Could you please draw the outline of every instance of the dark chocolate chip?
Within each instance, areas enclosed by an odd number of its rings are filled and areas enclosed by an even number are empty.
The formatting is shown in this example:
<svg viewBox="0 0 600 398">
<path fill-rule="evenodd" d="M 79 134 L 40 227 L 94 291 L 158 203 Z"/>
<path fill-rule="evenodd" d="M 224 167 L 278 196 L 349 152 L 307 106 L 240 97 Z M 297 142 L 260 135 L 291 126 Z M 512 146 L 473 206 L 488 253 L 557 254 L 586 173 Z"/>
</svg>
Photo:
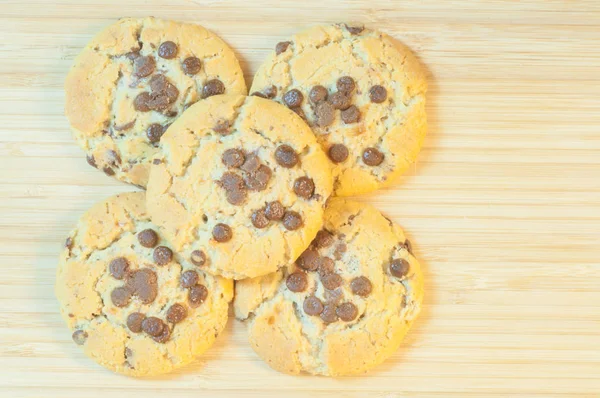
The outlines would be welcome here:
<svg viewBox="0 0 600 398">
<path fill-rule="evenodd" d="M 293 89 L 288 91 L 283 95 L 283 101 L 288 107 L 292 108 L 299 107 L 302 103 L 304 98 L 302 93 L 297 89 Z"/>
<path fill-rule="evenodd" d="M 123 131 L 131 129 L 135 124 L 136 120 L 136 119 L 133 120 L 127 123 L 120 125 L 116 125 L 112 128 L 116 131 Z"/>
<path fill-rule="evenodd" d="M 107 175 L 109 176 L 113 176 L 115 173 L 115 171 L 111 168 L 107 166 L 103 168 L 103 172 Z"/>
<path fill-rule="evenodd" d="M 65 247 L 70 250 L 73 248 L 73 239 L 70 237 L 68 237 L 65 242 Z"/>
<path fill-rule="evenodd" d="M 230 125 L 229 121 L 225 120 L 219 120 L 215 125 L 213 128 L 214 131 L 221 135 L 225 136 L 231 133 L 230 129 Z"/>
<path fill-rule="evenodd" d="M 190 290 L 188 296 L 188 301 L 192 307 L 197 307 L 206 300 L 207 296 L 208 296 L 208 292 L 207 288 L 203 285 L 199 284 L 200 285 L 193 286 Z"/>
<path fill-rule="evenodd" d="M 83 345 L 88 337 L 88 333 L 82 330 L 77 330 L 72 334 L 72 338 L 74 342 L 78 345 Z"/>
<path fill-rule="evenodd" d="M 399 259 L 395 259 L 391 261 L 389 268 L 392 275 L 398 278 L 404 278 L 409 272 L 410 268 L 410 264 L 407 260 L 400 258 Z"/>
<path fill-rule="evenodd" d="M 126 322 L 128 327 L 131 331 L 135 333 L 139 333 L 142 332 L 142 323 L 146 317 L 145 316 L 145 315 L 139 312 L 132 312 L 127 318 Z"/>
<path fill-rule="evenodd" d="M 326 100 L 328 95 L 328 91 L 327 90 L 324 86 L 320 85 L 316 85 L 310 90 L 309 94 L 309 98 L 312 103 L 316 104 L 318 103 Z"/>
<path fill-rule="evenodd" d="M 319 265 L 319 255 L 317 251 L 309 248 L 304 251 L 298 258 L 295 263 L 301 268 L 308 271 L 314 271 L 318 269 Z"/>
<path fill-rule="evenodd" d="M 166 41 L 161 44 L 158 49 L 158 55 L 162 58 L 166 59 L 170 59 L 175 58 L 176 54 L 177 56 L 178 49 L 177 45 L 174 42 L 170 41 Z"/>
<path fill-rule="evenodd" d="M 404 243 L 399 247 L 403 248 L 407 248 L 405 249 L 411 254 L 413 254 L 412 248 L 412 244 L 411 243 L 407 238 Z"/>
<path fill-rule="evenodd" d="M 372 283 L 367 277 L 363 276 L 359 276 L 352 279 L 350 283 L 351 290 L 355 294 L 363 297 L 367 297 L 371 293 L 372 289 Z"/>
<path fill-rule="evenodd" d="M 386 88 L 380 85 L 375 85 L 371 87 L 369 91 L 369 95 L 371 102 L 376 103 L 380 103 L 384 102 L 387 98 L 387 92 Z"/>
<path fill-rule="evenodd" d="M 264 165 L 260 165 L 258 169 L 254 172 L 248 173 L 245 177 L 245 182 L 246 186 L 249 190 L 258 191 L 262 191 L 266 189 L 272 175 L 272 171 L 268 166 Z"/>
<path fill-rule="evenodd" d="M 219 223 L 214 226 L 214 227 L 212 231 L 213 238 L 218 242 L 226 242 L 232 239 L 232 229 L 227 225 L 223 223 Z"/>
<path fill-rule="evenodd" d="M 338 316 L 336 313 L 336 305 L 332 303 L 327 303 L 324 307 L 322 313 L 321 311 L 320 317 L 324 323 L 329 324 L 337 321 L 338 320 Z"/>
<path fill-rule="evenodd" d="M 202 64 L 201 60 L 196 57 L 191 56 L 185 59 L 182 64 L 182 68 L 184 72 L 188 75 L 194 75 L 200 72 L 201 68 L 202 68 Z"/>
<path fill-rule="evenodd" d="M 126 287 L 116 287 L 111 293 L 111 300 L 113 304 L 117 307 L 124 307 L 128 305 L 130 301 L 132 293 L 130 289 Z"/>
<path fill-rule="evenodd" d="M 295 166 L 299 161 L 299 157 L 293 148 L 288 145 L 284 144 L 277 147 L 275 151 L 275 159 L 278 164 L 286 168 L 291 168 Z"/>
<path fill-rule="evenodd" d="M 328 247 L 332 245 L 334 241 L 332 234 L 325 230 L 320 230 L 317 234 L 313 242 L 318 248 L 324 248 Z"/>
<path fill-rule="evenodd" d="M 343 162 L 348 158 L 349 152 L 347 147 L 343 144 L 335 144 L 330 147 L 328 151 L 328 155 L 331 161 L 335 163 L 339 163 Z"/>
<path fill-rule="evenodd" d="M 182 273 L 180 279 L 180 283 L 183 288 L 190 288 L 194 286 L 198 283 L 199 277 L 196 271 L 192 270 L 187 270 Z"/>
<path fill-rule="evenodd" d="M 346 302 L 339 305 L 336 309 L 336 314 L 342 321 L 349 322 L 355 319 L 358 315 L 358 311 L 354 303 Z"/>
<path fill-rule="evenodd" d="M 142 330 L 146 333 L 151 336 L 160 336 L 163 332 L 164 328 L 168 326 L 160 319 L 156 317 L 146 317 L 142 322 Z"/>
<path fill-rule="evenodd" d="M 253 154 L 249 154 L 245 159 L 245 162 L 242 164 L 241 169 L 249 173 L 254 172 L 258 170 L 261 164 L 261 162 L 257 155 Z"/>
<path fill-rule="evenodd" d="M 332 104 L 324 101 L 319 103 L 315 107 L 316 124 L 320 127 L 326 127 L 332 124 L 335 118 L 335 109 Z"/>
<path fill-rule="evenodd" d="M 140 244 L 144 247 L 148 248 L 152 248 L 156 246 L 158 242 L 158 236 L 156 232 L 154 230 L 150 229 L 146 229 L 138 233 L 137 237 Z"/>
<path fill-rule="evenodd" d="M 173 253 L 171 249 L 165 246 L 159 246 L 154 249 L 153 256 L 154 261 L 157 265 L 162 266 L 166 265 L 167 264 L 171 261 L 173 257 Z"/>
<path fill-rule="evenodd" d="M 254 211 L 251 216 L 251 221 L 254 227 L 260 229 L 264 228 L 268 226 L 270 222 L 266 215 L 266 213 L 264 209 L 261 209 Z"/>
<path fill-rule="evenodd" d="M 263 92 L 267 98 L 271 99 L 276 97 L 278 91 L 276 86 L 272 85 L 263 90 Z"/>
<path fill-rule="evenodd" d="M 335 109 L 339 109 L 344 110 L 348 108 L 352 105 L 352 101 L 350 95 L 344 92 L 338 91 L 329 96 L 328 100 Z"/>
<path fill-rule="evenodd" d="M 334 261 L 330 258 L 326 256 L 324 256 L 319 258 L 318 263 L 318 272 L 320 277 L 322 278 L 326 275 L 333 273 L 335 268 Z"/>
<path fill-rule="evenodd" d="M 234 148 L 230 148 L 225 151 L 222 156 L 222 163 L 228 167 L 237 168 L 244 164 L 245 160 L 245 156 L 243 151 L 239 149 Z"/>
<path fill-rule="evenodd" d="M 342 258 L 344 251 L 345 253 L 347 249 L 347 245 L 344 243 L 340 243 L 336 248 L 334 253 L 334 257 L 338 260 L 339 260 Z"/>
<path fill-rule="evenodd" d="M 332 272 L 333 273 L 328 273 L 320 276 L 321 281 L 324 287 L 329 290 L 333 290 L 339 287 L 343 284 L 343 279 L 339 274 Z"/>
<path fill-rule="evenodd" d="M 175 324 L 181 322 L 187 315 L 187 311 L 185 307 L 183 305 L 176 303 L 171 306 L 167 311 L 166 318 L 167 322 L 169 322 Z"/>
<path fill-rule="evenodd" d="M 303 305 L 303 309 L 306 314 L 312 316 L 320 315 L 323 311 L 324 307 L 321 301 L 321 300 L 314 296 L 308 296 L 304 301 Z"/>
<path fill-rule="evenodd" d="M 262 98 L 267 99 L 267 96 L 264 94 L 260 92 L 254 92 L 250 94 L 252 95 L 250 96 L 254 96 Z"/>
<path fill-rule="evenodd" d="M 277 43 L 276 48 L 275 46 L 276 55 L 278 55 L 286 51 L 289 46 L 292 43 L 289 41 L 283 41 L 285 42 L 281 42 Z"/>
<path fill-rule="evenodd" d="M 336 86 L 339 91 L 342 92 L 349 94 L 353 92 L 355 88 L 355 82 L 353 78 L 349 76 L 343 76 L 338 79 L 336 83 Z"/>
<path fill-rule="evenodd" d="M 302 227 L 303 226 L 303 222 L 302 218 L 299 213 L 298 213 L 294 211 L 286 211 L 284 214 L 283 218 L 283 222 L 284 226 L 286 229 L 291 231 L 296 230 Z"/>
<path fill-rule="evenodd" d="M 86 160 L 89 165 L 95 168 L 97 168 L 97 165 L 95 159 L 93 155 L 88 155 L 87 157 L 86 155 Z"/>
<path fill-rule="evenodd" d="M 151 143 L 154 143 L 159 142 L 164 132 L 164 129 L 162 125 L 157 123 L 153 123 L 148 127 L 146 131 L 146 135 L 148 139 Z"/>
<path fill-rule="evenodd" d="M 305 273 L 297 271 L 288 276 L 286 280 L 286 285 L 289 290 L 293 292 L 301 292 L 307 289 L 308 283 L 307 277 Z"/>
<path fill-rule="evenodd" d="M 366 165 L 371 166 L 377 166 L 379 165 L 383 162 L 384 158 L 384 154 L 377 149 L 372 147 L 371 147 L 364 149 L 362 156 L 363 161 Z"/>
<path fill-rule="evenodd" d="M 216 95 L 223 94 L 225 91 L 225 87 L 223 83 L 218 79 L 212 79 L 205 83 L 205 84 L 202 90 L 202 97 L 205 98 Z"/>
<path fill-rule="evenodd" d="M 269 220 L 280 220 L 284 217 L 285 209 L 282 204 L 278 201 L 272 201 L 274 202 L 269 202 L 266 206 L 265 211 L 266 215 Z"/>
<path fill-rule="evenodd" d="M 364 29 L 364 27 L 358 26 L 351 26 L 345 25 L 345 27 L 349 33 L 350 32 L 353 35 L 357 35 L 361 33 Z"/>
<path fill-rule="evenodd" d="M 126 285 L 143 303 L 148 304 L 154 301 L 158 293 L 157 273 L 149 269 L 145 268 L 128 273 Z"/>
<path fill-rule="evenodd" d="M 134 74 L 138 77 L 143 78 L 141 77 L 146 77 L 150 75 L 154 72 L 156 64 L 154 57 L 150 56 L 138 56 L 134 61 Z"/>
<path fill-rule="evenodd" d="M 244 184 L 244 180 L 238 175 L 232 172 L 227 172 L 222 175 L 220 182 L 220 185 L 225 189 L 226 193 L 226 198 L 229 203 L 235 205 L 240 205 L 246 200 L 247 194 L 246 188 Z"/>
<path fill-rule="evenodd" d="M 194 250 L 191 254 L 190 259 L 193 264 L 197 266 L 202 266 L 206 264 L 207 257 L 203 250 Z"/>
<path fill-rule="evenodd" d="M 355 123 L 359 121 L 361 115 L 359 109 L 354 104 L 347 109 L 342 111 L 341 113 L 341 117 L 342 121 L 346 124 L 350 124 Z"/>
<path fill-rule="evenodd" d="M 150 93 L 146 92 L 141 92 L 143 93 L 138 94 L 134 100 L 134 109 L 137 111 L 142 112 L 146 112 L 150 111 L 149 103 L 152 99 Z"/>
<path fill-rule="evenodd" d="M 127 273 L 129 268 L 129 264 L 128 260 L 124 257 L 119 257 L 112 260 L 109 264 L 109 270 L 111 275 L 116 279 L 120 280 L 125 277 Z"/>
<path fill-rule="evenodd" d="M 313 195 L 315 188 L 313 180 L 305 176 L 303 176 L 296 179 L 293 186 L 293 189 L 297 196 L 307 199 L 310 199 Z"/>
<path fill-rule="evenodd" d="M 160 343 L 165 343 L 169 338 L 171 334 L 171 331 L 168 325 L 165 324 L 161 334 L 157 336 L 152 336 L 152 339 L 157 342 Z"/>
</svg>

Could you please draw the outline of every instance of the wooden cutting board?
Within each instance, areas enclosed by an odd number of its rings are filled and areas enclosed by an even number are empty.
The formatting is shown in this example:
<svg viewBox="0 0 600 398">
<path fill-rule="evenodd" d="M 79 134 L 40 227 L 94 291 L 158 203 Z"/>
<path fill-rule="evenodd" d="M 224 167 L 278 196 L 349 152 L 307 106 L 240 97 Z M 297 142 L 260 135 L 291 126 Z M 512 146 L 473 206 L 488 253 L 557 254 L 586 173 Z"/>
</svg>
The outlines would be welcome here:
<svg viewBox="0 0 600 398">
<path fill-rule="evenodd" d="M 460 1 L 308 0 L 291 2 L 280 0 L 237 1 L 79 0 L 0 0 L 0 397 L 144 397 L 156 396 L 309 397 L 490 396 L 600 396 L 600 1 Z M 136 380 L 112 374 L 85 357 L 74 344 L 58 313 L 53 287 L 57 256 L 68 230 L 91 204 L 112 194 L 133 189 L 90 168 L 71 137 L 63 111 L 63 80 L 75 55 L 96 32 L 119 17 L 149 15 L 197 22 L 219 33 L 239 54 L 248 80 L 275 43 L 312 24 L 355 20 L 389 33 L 409 45 L 427 66 L 430 88 L 428 99 L 429 133 L 417 165 L 396 187 L 359 198 L 374 204 L 406 229 L 425 268 L 427 293 L 423 312 L 400 352 L 367 376 L 336 379 L 285 376 L 269 369 L 248 347 L 243 326 L 233 319 L 216 346 L 199 361 L 177 373 L 153 380 Z"/>
</svg>

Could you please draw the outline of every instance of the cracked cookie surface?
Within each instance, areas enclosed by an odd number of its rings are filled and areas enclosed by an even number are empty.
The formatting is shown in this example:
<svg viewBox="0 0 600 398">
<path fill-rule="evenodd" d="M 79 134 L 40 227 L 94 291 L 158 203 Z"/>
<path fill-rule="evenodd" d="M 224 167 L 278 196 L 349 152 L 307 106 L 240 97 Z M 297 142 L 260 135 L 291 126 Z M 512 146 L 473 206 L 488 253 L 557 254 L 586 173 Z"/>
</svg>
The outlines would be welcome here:
<svg viewBox="0 0 600 398">
<path fill-rule="evenodd" d="M 232 298 L 233 290 L 232 281 L 207 274 L 196 265 L 184 259 L 163 239 L 156 226 L 151 223 L 145 207 L 145 192 L 134 192 L 117 195 L 98 203 L 83 215 L 67 239 L 59 260 L 55 290 L 62 316 L 72 332 L 73 342 L 81 346 L 87 355 L 103 366 L 113 371 L 131 376 L 144 376 L 166 373 L 187 364 L 211 346 L 226 324 L 228 317 L 228 305 Z"/>
<path fill-rule="evenodd" d="M 246 94 L 246 87 L 242 71 L 234 52 L 218 37 L 199 25 L 157 19 L 151 17 L 142 19 L 128 18 L 122 19 L 106 28 L 90 41 L 76 59 L 65 81 L 66 101 L 65 111 L 70 123 L 74 137 L 86 153 L 89 164 L 120 180 L 144 187 L 147 183 L 150 163 L 157 152 L 161 136 L 169 125 L 189 106 L 202 98 L 217 94 Z"/>
<path fill-rule="evenodd" d="M 285 104 L 303 117 L 311 127 L 317 139 L 329 156 L 333 168 L 335 196 L 347 196 L 369 192 L 391 184 L 415 161 L 426 132 L 425 97 L 427 86 L 424 71 L 411 51 L 387 35 L 373 30 L 337 25 L 314 27 L 293 36 L 289 41 L 278 43 L 274 51 L 260 67 L 255 76 L 250 92 Z"/>
<path fill-rule="evenodd" d="M 296 258 L 314 237 L 321 225 L 324 205 L 332 190 L 332 177 L 326 156 L 305 123 L 290 110 L 275 102 L 255 97 L 221 95 L 204 100 L 190 108 L 171 126 L 162 139 L 163 157 L 152 166 L 147 193 L 148 208 L 153 220 L 178 251 L 190 259 L 201 258 L 202 267 L 210 272 L 237 279 L 259 276 L 272 272 Z"/>
<path fill-rule="evenodd" d="M 234 305 L 236 317 L 247 324 L 250 344 L 256 353 L 273 368 L 284 373 L 296 374 L 302 371 L 318 375 L 339 376 L 364 372 L 387 359 L 398 349 L 405 335 L 420 311 L 423 293 L 423 281 L 419 262 L 413 257 L 411 245 L 400 228 L 371 206 L 338 198 L 331 198 L 324 214 L 324 226 L 309 247 L 294 264 L 270 275 L 236 282 Z"/>
</svg>

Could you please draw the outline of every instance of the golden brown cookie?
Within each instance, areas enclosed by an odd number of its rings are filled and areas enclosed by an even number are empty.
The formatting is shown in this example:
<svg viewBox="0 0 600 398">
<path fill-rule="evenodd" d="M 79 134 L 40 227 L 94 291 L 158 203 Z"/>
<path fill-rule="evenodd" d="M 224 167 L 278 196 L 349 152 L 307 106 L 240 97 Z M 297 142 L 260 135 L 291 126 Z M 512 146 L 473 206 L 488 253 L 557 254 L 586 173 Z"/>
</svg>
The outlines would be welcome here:
<svg viewBox="0 0 600 398">
<path fill-rule="evenodd" d="M 160 139 L 165 130 L 189 106 L 202 98 L 218 94 L 246 94 L 246 84 L 238 61 L 232 50 L 217 36 L 200 26 L 193 24 L 149 18 L 124 18 L 109 26 L 92 39 L 75 60 L 65 82 L 66 98 L 66 114 L 70 122 L 75 139 L 86 153 L 89 164 L 120 180 L 146 187 L 150 163 L 158 151 Z"/>
<path fill-rule="evenodd" d="M 338 198 L 331 198 L 326 209 L 324 227 L 306 251 L 290 266 L 270 275 L 236 282 L 234 305 L 236 316 L 248 325 L 250 345 L 260 357 L 273 368 L 284 373 L 296 374 L 302 371 L 318 375 L 339 376 L 364 372 L 387 359 L 397 350 L 409 328 L 420 311 L 423 293 L 423 283 L 420 265 L 411 252 L 411 246 L 400 227 L 389 220 L 371 206 Z"/>
<path fill-rule="evenodd" d="M 228 304 L 232 298 L 233 288 L 231 281 L 205 273 L 202 269 L 183 258 L 164 240 L 157 227 L 151 223 L 145 208 L 145 192 L 136 192 L 117 195 L 98 203 L 83 215 L 67 239 L 59 261 L 55 289 L 62 315 L 72 333 L 73 342 L 82 347 L 86 355 L 110 370 L 132 376 L 154 375 L 169 372 L 187 364 L 211 346 L 226 324 L 228 316 Z"/>
<path fill-rule="evenodd" d="M 324 205 L 332 190 L 332 178 L 328 160 L 308 127 L 294 112 L 275 102 L 256 97 L 232 96 L 216 96 L 200 102 L 189 108 L 168 130 L 162 138 L 163 159 L 152 166 L 147 193 L 148 208 L 153 220 L 173 245 L 175 249 L 210 272 L 237 279 L 258 276 L 273 272 L 296 258 L 310 243 L 321 226 Z"/>
<path fill-rule="evenodd" d="M 288 41 L 278 43 L 274 51 L 261 66 L 256 74 L 250 91 L 255 95 L 271 98 L 286 105 L 302 116 L 308 122 L 319 142 L 327 153 L 333 167 L 335 196 L 345 196 L 366 193 L 391 184 L 415 161 L 426 133 L 425 94 L 427 87 L 424 71 L 410 50 L 387 35 L 373 30 L 339 24 L 314 27 L 295 35 Z"/>
</svg>

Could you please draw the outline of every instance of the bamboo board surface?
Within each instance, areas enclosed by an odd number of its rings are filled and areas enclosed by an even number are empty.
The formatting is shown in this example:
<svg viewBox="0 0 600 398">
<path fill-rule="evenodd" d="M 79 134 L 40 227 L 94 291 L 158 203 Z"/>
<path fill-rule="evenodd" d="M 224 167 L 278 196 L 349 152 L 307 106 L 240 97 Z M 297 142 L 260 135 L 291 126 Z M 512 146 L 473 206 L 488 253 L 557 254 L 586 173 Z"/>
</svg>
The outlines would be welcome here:
<svg viewBox="0 0 600 398">
<path fill-rule="evenodd" d="M 372 0 L 239 1 L 77 0 L 0 0 L 0 397 L 116 397 L 185 396 L 284 397 L 515 396 L 600 396 L 600 3 L 596 1 L 394 1 Z M 63 110 L 63 80 L 74 57 L 96 32 L 119 17 L 149 15 L 197 22 L 218 33 L 239 53 L 248 83 L 263 58 L 277 42 L 312 24 L 356 20 L 389 33 L 410 46 L 427 66 L 430 89 L 428 97 L 429 133 L 417 165 L 396 187 L 359 198 L 374 204 L 406 229 L 426 272 L 426 297 L 423 312 L 402 348 L 389 361 L 364 377 L 334 379 L 280 375 L 263 364 L 247 345 L 243 326 L 233 319 L 215 347 L 195 363 L 174 374 L 151 380 L 136 380 L 112 374 L 85 357 L 73 343 L 59 315 L 53 287 L 57 257 L 66 235 L 82 212 L 103 197 L 133 189 L 90 168 L 71 137 Z"/>
</svg>

